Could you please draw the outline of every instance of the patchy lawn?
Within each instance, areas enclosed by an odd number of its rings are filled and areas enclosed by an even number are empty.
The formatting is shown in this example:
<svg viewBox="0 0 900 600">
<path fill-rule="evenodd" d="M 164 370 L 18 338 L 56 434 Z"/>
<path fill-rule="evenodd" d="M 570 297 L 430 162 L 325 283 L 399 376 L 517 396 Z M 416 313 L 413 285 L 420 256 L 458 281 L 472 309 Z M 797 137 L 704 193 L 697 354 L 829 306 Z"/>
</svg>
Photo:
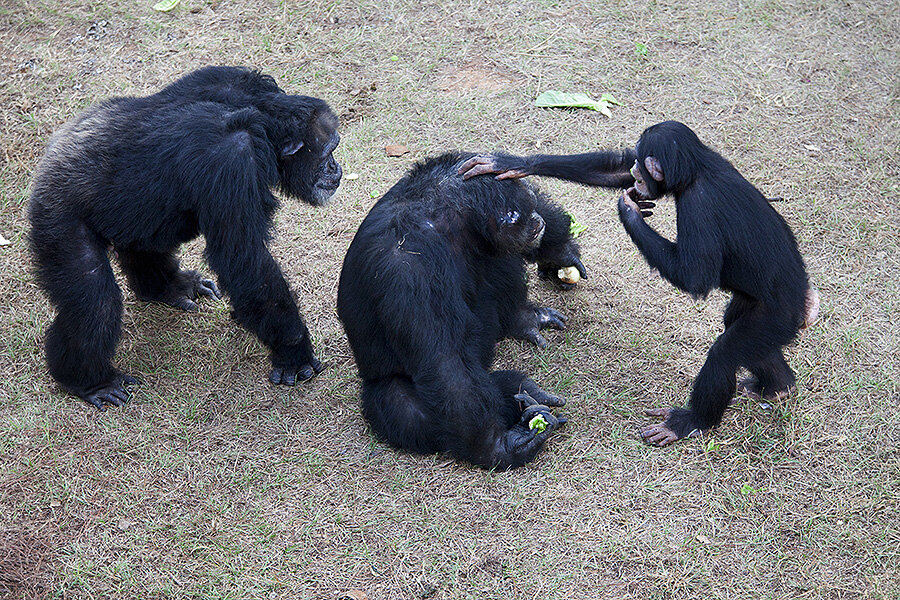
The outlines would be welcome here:
<svg viewBox="0 0 900 600">
<path fill-rule="evenodd" d="M 900 6 L 890 0 L 609 1 L 567 1 L 183 0 L 171 13 L 156 12 L 148 1 L 6 0 L 0 5 L 0 233 L 12 243 L 0 248 L 0 598 L 335 598 L 356 588 L 371 598 L 899 598 L 900 564 L 900 235 Z M 615 194 L 547 180 L 540 184 L 589 228 L 580 238 L 590 279 L 561 294 L 531 275 L 532 297 L 571 316 L 566 332 L 548 332 L 548 350 L 509 340 L 500 345 L 498 366 L 520 368 L 548 389 L 567 398 L 570 421 L 533 464 L 510 473 L 490 473 L 436 456 L 405 455 L 374 441 L 359 413 L 355 364 L 334 309 L 339 265 L 356 229 L 371 205 L 417 160 L 446 149 L 563 153 L 632 145 L 644 127 L 667 118 L 685 121 L 760 188 L 793 227 L 823 302 L 821 320 L 786 351 L 799 382 L 797 394 L 773 407 L 740 401 L 711 435 L 661 450 L 644 445 L 637 436 L 644 408 L 686 401 L 692 380 L 721 327 L 724 293 L 697 303 L 651 274 L 615 218 Z M 272 74 L 287 91 L 324 97 L 342 117 L 342 142 L 336 154 L 348 175 L 329 207 L 316 209 L 288 200 L 278 215 L 272 249 L 296 292 L 326 370 L 313 381 L 288 390 L 267 384 L 268 354 L 256 339 L 230 321 L 227 303 L 204 301 L 199 314 L 139 303 L 127 290 L 123 332 L 116 363 L 144 380 L 127 407 L 99 412 L 59 391 L 46 372 L 40 343 L 53 312 L 29 273 L 25 216 L 30 175 L 52 131 L 88 104 L 112 95 L 151 93 L 178 76 L 205 64 L 249 64 Z M 547 89 L 614 95 L 625 103 L 608 118 L 591 111 L 535 109 L 533 99 Z M 674 206 L 659 206 L 651 222 L 674 237 Z M 205 271 L 200 240 L 184 247 L 184 264 Z M 395 142 L 412 149 L 402 158 L 387 158 L 383 148 Z"/>
</svg>

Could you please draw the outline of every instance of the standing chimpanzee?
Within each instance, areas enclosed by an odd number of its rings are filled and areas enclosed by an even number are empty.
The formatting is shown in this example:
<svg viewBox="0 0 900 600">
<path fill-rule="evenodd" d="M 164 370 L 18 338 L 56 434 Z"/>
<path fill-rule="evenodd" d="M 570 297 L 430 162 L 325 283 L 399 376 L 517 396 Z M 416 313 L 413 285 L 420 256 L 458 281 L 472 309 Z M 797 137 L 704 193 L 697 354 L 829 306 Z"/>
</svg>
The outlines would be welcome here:
<svg viewBox="0 0 900 600">
<path fill-rule="evenodd" d="M 38 279 L 59 313 L 47 332 L 45 350 L 51 375 L 67 390 L 103 411 L 105 403 L 120 406 L 130 397 L 126 387 L 138 381 L 114 368 L 111 362 L 121 330 L 122 298 L 107 256 L 111 246 L 137 298 L 195 311 L 198 296 L 221 297 L 215 284 L 194 271 L 181 271 L 175 253 L 179 245 L 202 234 L 206 239 L 205 257 L 232 301 L 235 317 L 271 350 L 271 382 L 290 385 L 313 376 L 323 368 L 314 355 L 308 331 L 282 273 L 267 248 L 272 217 L 279 204 L 270 187 L 317 206 L 327 201 L 340 184 L 341 170 L 331 154 L 338 143 L 337 118 L 322 99 L 285 94 L 270 76 L 237 67 L 208 67 L 190 73 L 152 96 L 113 98 L 86 109 L 54 134 L 36 171 L 30 203 L 31 241 Z"/>
<path fill-rule="evenodd" d="M 629 188 L 619 201 L 619 215 L 624 227 L 649 264 L 679 289 L 701 298 L 717 287 L 734 293 L 724 315 L 725 331 L 714 343 L 694 384 L 689 409 L 664 408 L 647 411 L 648 415 L 664 418 L 664 422 L 643 428 L 642 437 L 653 444 L 666 445 L 686 436 L 697 435 L 717 425 L 736 391 L 735 374 L 740 367 L 746 367 L 753 375 L 742 383 L 743 392 L 773 400 L 788 393 L 795 387 L 795 378 L 780 349 L 795 338 L 799 329 L 813 320 L 818 310 L 818 295 L 809 285 L 805 267 L 790 227 L 761 194 L 728 161 L 702 143 L 691 129 L 678 122 L 664 122 L 645 129 L 636 147 L 634 168 L 635 188 Z M 677 244 L 662 237 L 644 221 L 655 199 L 667 194 L 674 198 L 677 212 Z M 476 173 L 497 172 L 489 156 L 462 166 L 466 169 L 477 168 Z M 578 180 L 559 170 L 549 175 Z M 564 164 L 566 156 L 556 158 Z"/>
<path fill-rule="evenodd" d="M 528 340 L 542 347 L 547 344 L 539 330 L 548 327 L 563 328 L 566 318 L 555 310 L 528 303 L 524 261 L 536 262 L 540 270 L 551 273 L 571 265 L 586 277 L 577 245 L 570 236 L 570 218 L 531 185 L 482 177 L 466 182 L 456 174 L 458 166 L 472 154 L 449 153 L 420 163 L 378 201 L 361 225 L 346 255 L 339 283 L 337 307 L 355 357 L 362 382 L 362 411 L 377 436 L 396 447 L 419 453 L 448 452 L 455 457 L 486 468 L 509 469 L 532 461 L 552 431 L 565 421 L 552 415 L 548 406 L 562 406 L 564 401 L 542 390 L 520 371 L 490 371 L 496 342 L 505 336 Z"/>
</svg>

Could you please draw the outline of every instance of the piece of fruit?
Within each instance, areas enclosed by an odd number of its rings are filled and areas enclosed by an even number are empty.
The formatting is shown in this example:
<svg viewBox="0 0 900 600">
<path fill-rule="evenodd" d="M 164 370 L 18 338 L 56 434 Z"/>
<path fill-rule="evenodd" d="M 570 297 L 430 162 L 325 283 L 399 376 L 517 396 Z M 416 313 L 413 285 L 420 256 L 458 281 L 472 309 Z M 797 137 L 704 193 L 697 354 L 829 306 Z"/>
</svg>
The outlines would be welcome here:
<svg viewBox="0 0 900 600">
<path fill-rule="evenodd" d="M 575 266 L 568 266 L 570 267 L 565 267 L 558 270 L 557 275 L 560 280 L 566 283 L 573 284 L 577 283 L 581 278 L 580 274 L 578 270 Z"/>
<path fill-rule="evenodd" d="M 528 425 L 530 430 L 534 430 L 538 433 L 544 432 L 548 425 L 547 420 L 540 414 L 538 414 L 530 420 Z"/>
</svg>

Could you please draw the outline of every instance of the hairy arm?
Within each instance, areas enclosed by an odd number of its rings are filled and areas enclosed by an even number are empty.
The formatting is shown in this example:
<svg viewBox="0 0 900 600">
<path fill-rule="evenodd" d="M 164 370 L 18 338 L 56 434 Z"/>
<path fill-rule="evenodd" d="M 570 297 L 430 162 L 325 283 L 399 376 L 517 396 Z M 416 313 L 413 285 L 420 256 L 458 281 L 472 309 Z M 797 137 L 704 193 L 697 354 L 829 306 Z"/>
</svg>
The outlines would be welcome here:
<svg viewBox="0 0 900 600">
<path fill-rule="evenodd" d="M 547 176 L 592 186 L 612 188 L 625 188 L 635 183 L 630 171 L 636 157 L 632 150 L 619 151 L 603 151 L 572 155 L 535 155 L 524 157 L 504 154 L 478 155 L 468 160 L 460 167 L 459 172 L 465 179 L 482 174 L 496 174 L 497 179 L 519 178 L 531 175 Z"/>
<path fill-rule="evenodd" d="M 619 217 L 626 231 L 651 268 L 658 270 L 661 275 L 676 287 L 697 297 L 702 297 L 718 286 L 723 262 L 723 250 L 715 229 L 710 223 L 697 198 L 691 198 L 685 195 L 678 202 L 678 244 L 672 242 L 661 235 L 646 223 L 640 213 L 622 197 L 618 203 Z"/>
</svg>

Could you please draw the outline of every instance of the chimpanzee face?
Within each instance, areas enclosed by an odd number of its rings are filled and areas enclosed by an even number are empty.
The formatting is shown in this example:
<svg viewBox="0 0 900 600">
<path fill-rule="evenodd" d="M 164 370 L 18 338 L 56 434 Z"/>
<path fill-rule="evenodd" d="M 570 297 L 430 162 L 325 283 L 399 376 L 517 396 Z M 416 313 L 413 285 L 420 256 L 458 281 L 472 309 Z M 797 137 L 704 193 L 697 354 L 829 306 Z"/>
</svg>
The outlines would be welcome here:
<svg viewBox="0 0 900 600">
<path fill-rule="evenodd" d="M 514 253 L 523 254 L 540 246 L 545 230 L 545 223 L 542 217 L 534 211 L 524 214 L 514 209 L 496 217 L 496 243 L 499 248 Z"/>
<path fill-rule="evenodd" d="M 633 176 L 635 181 L 634 188 L 641 197 L 645 198 L 649 198 L 650 192 L 641 172 L 640 166 L 637 159 L 630 171 L 631 175 Z"/>
<path fill-rule="evenodd" d="M 279 163 L 279 170 L 281 177 L 280 186 L 286 193 L 313 205 L 325 204 L 341 183 L 342 169 L 332 155 L 341 140 L 337 130 L 337 118 L 329 112 L 315 114 L 311 119 L 304 140 L 288 144 L 282 151 Z"/>
</svg>

